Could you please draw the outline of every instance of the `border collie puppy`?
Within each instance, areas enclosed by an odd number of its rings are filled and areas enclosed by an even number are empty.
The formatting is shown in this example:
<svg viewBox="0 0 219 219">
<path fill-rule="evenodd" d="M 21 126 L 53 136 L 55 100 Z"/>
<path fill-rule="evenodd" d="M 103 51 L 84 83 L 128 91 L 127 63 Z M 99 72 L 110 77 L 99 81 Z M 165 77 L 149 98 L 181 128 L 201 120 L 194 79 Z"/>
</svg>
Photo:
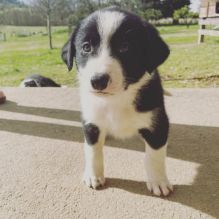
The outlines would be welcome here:
<svg viewBox="0 0 219 219">
<path fill-rule="evenodd" d="M 103 147 L 106 136 L 110 135 L 116 138 L 129 138 L 139 134 L 144 141 L 146 146 L 146 155 L 145 164 L 147 176 L 147 188 L 154 194 L 158 196 L 162 195 L 167 196 L 173 189 L 167 178 L 165 167 L 165 162 L 169 124 L 164 105 L 163 90 L 157 68 L 160 65 L 166 60 L 169 54 L 168 46 L 163 41 L 154 27 L 137 16 L 129 12 L 113 7 L 96 11 L 83 20 L 81 22 L 73 32 L 69 40 L 64 46 L 62 50 L 62 58 L 70 71 L 73 66 L 73 59 L 75 58 L 80 86 L 81 104 L 83 124 L 83 128 L 85 139 L 84 149 L 85 153 L 85 162 L 84 181 L 87 186 L 95 189 L 104 185 L 105 181 L 104 174 Z"/>
<path fill-rule="evenodd" d="M 37 74 L 32 74 L 34 75 L 31 75 L 27 77 L 21 82 L 20 87 L 61 87 L 61 86 L 51 79 Z"/>
</svg>

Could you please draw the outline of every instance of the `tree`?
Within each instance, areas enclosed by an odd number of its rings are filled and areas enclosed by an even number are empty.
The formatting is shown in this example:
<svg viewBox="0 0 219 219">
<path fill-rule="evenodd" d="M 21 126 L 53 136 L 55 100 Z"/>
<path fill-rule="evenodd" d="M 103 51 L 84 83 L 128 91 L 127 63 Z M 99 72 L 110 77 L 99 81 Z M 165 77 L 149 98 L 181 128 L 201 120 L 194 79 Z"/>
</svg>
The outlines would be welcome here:
<svg viewBox="0 0 219 219">
<path fill-rule="evenodd" d="M 197 18 L 198 16 L 198 14 L 193 12 L 190 12 L 189 7 L 186 5 L 181 8 L 174 11 L 173 18 L 175 22 L 176 23 L 178 24 L 179 23 L 179 19 L 185 19 L 186 21 L 187 27 L 189 27 L 188 17 L 189 18 Z"/>
<path fill-rule="evenodd" d="M 51 23 L 51 17 L 52 13 L 55 9 L 56 4 L 56 0 L 33 0 L 33 5 L 42 15 L 46 20 L 47 25 L 47 29 L 49 40 L 49 45 L 50 49 L 53 49 L 52 40 Z"/>
<path fill-rule="evenodd" d="M 49 47 L 52 48 L 52 42 L 51 23 L 54 25 L 68 25 L 71 31 L 73 26 L 78 24 L 80 20 L 97 9 L 109 6 L 116 5 L 124 9 L 128 10 L 137 14 L 148 20 L 156 20 L 162 17 L 173 17 L 174 11 L 179 9 L 186 5 L 187 7 L 190 3 L 190 0 L 29 0 L 33 1 L 26 5 L 19 0 L 0 0 L 0 23 L 8 25 L 43 25 L 47 23 L 47 27 L 49 39 Z M 189 15 L 192 16 L 198 16 L 196 15 Z"/>
<path fill-rule="evenodd" d="M 164 17 L 173 17 L 173 14 L 175 10 L 182 8 L 182 7 L 188 5 L 186 6 L 190 5 L 190 0 L 163 0 L 161 6 L 161 8 L 160 8 Z"/>
<path fill-rule="evenodd" d="M 10 4 L 19 5 L 22 3 L 20 1 L 16 0 L 0 0 L 0 4 Z"/>
<path fill-rule="evenodd" d="M 174 11 L 173 17 L 175 20 L 179 20 L 181 18 L 187 18 L 189 15 L 189 10 L 188 6 L 183 6 L 183 7 Z"/>
<path fill-rule="evenodd" d="M 157 20 L 161 18 L 162 16 L 162 15 L 161 11 L 157 9 L 149 8 L 150 9 L 146 9 L 146 10 L 141 12 L 141 16 L 146 20 Z"/>
<path fill-rule="evenodd" d="M 156 10 L 160 9 L 161 5 L 161 0 L 141 0 L 142 9 L 147 9 L 145 10 L 150 9 L 158 9 Z"/>
<path fill-rule="evenodd" d="M 72 8 L 72 10 L 70 14 L 69 12 L 68 19 L 68 23 L 70 28 L 73 26 L 77 25 L 79 22 L 81 20 L 87 16 L 89 14 L 93 12 L 99 8 L 104 7 L 102 6 L 107 4 L 106 3 L 102 3 L 102 1 L 96 1 L 96 2 L 92 0 L 72 0 L 74 1 L 70 4 Z"/>
<path fill-rule="evenodd" d="M 76 2 L 76 0 L 56 0 L 55 8 L 54 9 L 52 19 L 54 24 L 57 25 L 68 25 L 69 16 L 73 14 L 75 10 Z"/>
</svg>

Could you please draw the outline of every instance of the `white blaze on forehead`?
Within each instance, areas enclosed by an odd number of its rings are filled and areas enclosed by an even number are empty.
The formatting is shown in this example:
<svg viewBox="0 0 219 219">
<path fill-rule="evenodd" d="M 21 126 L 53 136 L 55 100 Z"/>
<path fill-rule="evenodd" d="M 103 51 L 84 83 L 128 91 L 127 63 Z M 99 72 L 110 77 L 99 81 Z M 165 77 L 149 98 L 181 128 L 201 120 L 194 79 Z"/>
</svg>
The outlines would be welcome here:
<svg viewBox="0 0 219 219">
<path fill-rule="evenodd" d="M 106 89 L 107 92 L 112 93 L 122 89 L 123 79 L 123 73 L 122 68 L 119 62 L 115 59 L 110 56 L 110 50 L 108 45 L 110 40 L 112 36 L 119 27 L 125 17 L 124 13 L 113 11 L 98 11 L 97 16 L 97 28 L 101 39 L 100 46 L 98 50 L 98 54 L 94 56 L 90 56 L 85 66 L 79 66 L 78 71 L 79 69 L 80 75 L 78 73 L 81 86 L 81 91 L 83 92 L 88 90 L 92 90 L 91 79 L 95 74 L 100 73 L 106 73 L 110 75 L 111 81 L 110 85 Z"/>
<path fill-rule="evenodd" d="M 98 15 L 98 30 L 100 35 L 103 42 L 107 43 L 109 39 L 110 39 L 113 34 L 118 28 L 122 22 L 125 16 L 123 13 L 116 11 L 100 11 Z"/>
</svg>

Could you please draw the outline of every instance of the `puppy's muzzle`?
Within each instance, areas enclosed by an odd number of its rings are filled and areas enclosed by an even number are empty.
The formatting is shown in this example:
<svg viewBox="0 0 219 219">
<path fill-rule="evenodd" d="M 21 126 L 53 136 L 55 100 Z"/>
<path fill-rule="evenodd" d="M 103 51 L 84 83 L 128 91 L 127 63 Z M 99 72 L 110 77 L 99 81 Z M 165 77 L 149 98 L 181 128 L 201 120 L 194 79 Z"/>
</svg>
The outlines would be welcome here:
<svg viewBox="0 0 219 219">
<path fill-rule="evenodd" d="M 91 79 L 91 84 L 94 89 L 100 91 L 105 90 L 103 89 L 107 88 L 108 83 L 110 79 L 110 76 L 108 74 L 104 73 L 97 73 L 99 74 L 95 74 Z"/>
</svg>

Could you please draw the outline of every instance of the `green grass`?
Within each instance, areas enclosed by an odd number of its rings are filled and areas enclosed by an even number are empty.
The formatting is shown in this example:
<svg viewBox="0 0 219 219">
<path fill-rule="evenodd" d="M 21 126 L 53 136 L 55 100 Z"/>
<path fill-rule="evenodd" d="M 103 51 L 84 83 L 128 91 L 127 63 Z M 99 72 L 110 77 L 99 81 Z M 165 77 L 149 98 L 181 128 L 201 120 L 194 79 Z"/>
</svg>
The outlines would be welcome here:
<svg viewBox="0 0 219 219">
<path fill-rule="evenodd" d="M 188 29 L 186 26 L 187 25 L 180 25 L 170 26 L 166 25 L 168 26 L 158 26 L 157 29 L 159 30 L 160 34 L 173 34 L 188 33 L 193 33 L 194 35 L 194 32 L 198 30 L 198 26 L 196 25 L 190 25 Z"/>
<path fill-rule="evenodd" d="M 217 37 L 213 37 L 205 36 L 205 43 L 198 45 L 197 42 L 197 38 L 198 26 L 194 25 L 188 28 L 185 26 L 174 26 L 162 27 L 158 28 L 162 36 L 169 45 L 171 50 L 170 56 L 166 62 L 160 67 L 160 72 L 166 87 L 219 87 L 219 40 Z"/>
<path fill-rule="evenodd" d="M 54 49 L 50 50 L 48 47 L 48 36 L 41 34 L 45 32 L 45 28 L 41 27 L 15 27 L 5 26 L 3 31 L 7 32 L 7 42 L 0 42 L 0 86 L 18 86 L 20 83 L 26 76 L 37 73 L 51 78 L 57 82 L 63 85 L 74 86 L 75 82 L 74 75 L 75 77 L 75 71 L 69 73 L 66 67 L 63 63 L 61 59 L 60 54 L 61 48 L 68 37 L 67 28 L 63 27 L 59 27 L 53 28 L 53 43 Z M 11 34 L 14 32 L 18 33 L 23 32 L 29 33 L 34 32 L 38 34 L 26 37 L 18 37 Z"/>
<path fill-rule="evenodd" d="M 49 51 L 48 44 L 48 37 L 45 35 L 46 31 L 45 27 L 26 27 L 0 26 L 1 31 L 7 33 L 7 42 L 0 42 L 0 86 L 18 86 L 23 79 L 28 75 L 36 73 L 52 78 L 58 83 L 69 86 L 75 86 L 76 69 L 69 73 L 66 67 L 63 63 L 60 57 L 60 52 L 61 48 L 68 38 L 68 32 L 66 27 L 57 27 L 53 28 L 53 44 L 55 49 Z M 197 45 L 197 36 L 198 26 L 194 25 L 188 28 L 185 26 L 170 26 L 158 27 L 158 29 L 164 39 L 169 45 L 171 50 L 171 54 L 167 61 L 160 67 L 160 70 L 164 85 L 167 87 L 206 87 L 219 86 L 219 60 L 218 56 L 219 52 L 219 39 L 216 37 L 206 37 L 205 43 L 201 45 Z M 19 34 L 17 35 L 25 33 L 24 37 L 17 36 L 13 33 Z M 31 32 L 31 36 L 26 36 L 30 34 Z"/>
</svg>

